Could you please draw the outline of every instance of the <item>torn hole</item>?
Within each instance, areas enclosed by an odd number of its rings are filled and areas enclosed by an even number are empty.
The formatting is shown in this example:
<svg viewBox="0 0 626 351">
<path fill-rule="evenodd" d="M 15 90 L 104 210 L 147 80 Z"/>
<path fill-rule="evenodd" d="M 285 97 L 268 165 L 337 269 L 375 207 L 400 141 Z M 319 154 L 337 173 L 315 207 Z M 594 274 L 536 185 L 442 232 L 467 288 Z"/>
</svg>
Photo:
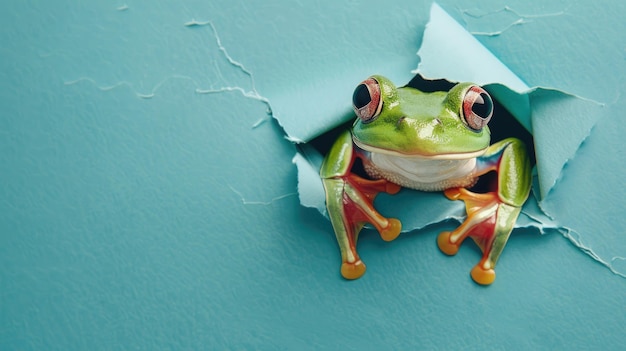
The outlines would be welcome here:
<svg viewBox="0 0 626 351">
<path fill-rule="evenodd" d="M 305 143 L 298 144 L 298 153 L 293 161 L 298 168 L 300 202 L 303 206 L 316 208 L 320 213 L 326 215 L 324 192 L 320 179 L 319 172 L 323 159 L 328 153 L 340 134 L 351 128 L 356 117 L 354 112 L 347 112 L 339 119 L 345 122 Z M 430 209 L 432 216 L 425 214 L 417 222 L 412 218 L 408 220 L 402 219 L 407 225 L 403 226 L 406 232 L 445 220 L 453 219 L 458 220 L 464 216 L 462 205 L 458 206 L 458 202 L 449 201 L 439 192 L 425 192 L 408 189 L 403 189 L 398 195 L 390 196 L 382 193 L 376 201 L 382 203 L 382 211 L 398 216 L 404 214 L 424 212 L 422 207 L 435 203 Z M 491 143 L 510 137 L 514 137 L 524 141 L 533 166 L 535 166 L 534 141 L 532 136 L 498 100 L 494 98 L 494 115 L 489 125 L 491 132 Z M 406 85 L 425 92 L 446 91 L 457 84 L 443 79 L 429 80 L 417 75 Z M 477 192 L 486 192 L 492 190 L 491 185 L 493 174 L 489 173 L 479 179 L 473 190 Z M 361 160 L 356 158 L 351 172 L 367 179 L 371 178 L 366 174 Z M 417 210 L 412 211 L 402 207 L 395 203 L 405 203 L 409 200 Z M 542 223 L 535 221 L 533 225 L 543 231 Z M 435 208 L 439 208 L 441 213 L 435 213 Z M 392 207 L 388 211 L 384 207 Z"/>
<path fill-rule="evenodd" d="M 421 59 L 418 68 L 412 72 L 430 78 L 447 78 L 451 81 L 470 81 L 482 85 L 498 103 L 506 103 L 506 108 L 516 117 L 512 119 L 498 115 L 490 124 L 492 143 L 511 135 L 524 141 L 535 168 L 532 195 L 526 202 L 516 223 L 515 228 L 537 228 L 541 234 L 556 231 L 565 235 L 575 244 L 580 243 L 565 226 L 548 213 L 542 201 L 558 183 L 564 172 L 564 165 L 577 154 L 581 144 L 590 133 L 598 118 L 598 110 L 603 104 L 556 89 L 537 86 L 530 87 L 437 5 L 433 4 L 431 14 L 418 55 Z M 320 164 L 339 133 L 351 128 L 355 115 L 348 111 L 349 99 L 346 104 L 334 109 L 333 117 L 324 116 L 317 125 L 302 123 L 303 128 L 288 130 L 288 139 L 298 143 L 298 152 L 293 160 L 298 169 L 298 189 L 302 206 L 317 208 L 319 212 L 326 215 L 324 191 L 319 174 Z M 397 217 L 403 222 L 403 232 L 421 229 L 434 224 L 452 220 L 458 221 L 466 215 L 458 202 L 450 202 L 438 192 L 426 193 L 410 190 L 403 190 L 392 196 L 381 194 L 376 200 L 376 207 L 382 214 Z M 600 258 L 602 264 L 618 275 L 623 276 L 626 261 L 620 256 L 601 257 L 583 245 L 575 245 L 584 253 L 593 259 Z M 448 90 L 451 82 L 439 79 L 425 82 L 419 75 L 409 82 L 424 91 Z M 332 91 L 331 94 L 344 94 L 344 91 Z M 578 123 L 572 124 L 574 118 Z"/>
</svg>

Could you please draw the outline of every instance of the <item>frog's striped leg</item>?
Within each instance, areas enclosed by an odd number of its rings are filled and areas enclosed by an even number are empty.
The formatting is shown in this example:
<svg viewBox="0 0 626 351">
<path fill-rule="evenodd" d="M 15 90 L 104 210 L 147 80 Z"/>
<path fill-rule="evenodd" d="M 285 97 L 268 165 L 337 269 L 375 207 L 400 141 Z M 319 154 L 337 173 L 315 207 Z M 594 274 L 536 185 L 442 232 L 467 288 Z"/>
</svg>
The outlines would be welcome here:
<svg viewBox="0 0 626 351">
<path fill-rule="evenodd" d="M 320 172 L 322 180 L 326 193 L 326 204 L 329 216 L 336 235 L 342 258 L 341 274 L 345 279 L 357 279 L 365 273 L 365 265 L 360 259 L 356 249 L 356 244 L 359 232 L 366 223 L 372 224 L 379 232 L 383 240 L 390 241 L 396 238 L 401 230 L 401 223 L 396 219 L 388 219 L 379 214 L 373 207 L 374 199 L 379 192 L 395 193 L 401 190 L 399 186 L 384 180 L 368 180 L 351 173 L 351 169 L 356 157 L 361 157 L 353 147 L 350 132 L 345 132 L 338 139 L 325 159 Z"/>
<path fill-rule="evenodd" d="M 483 256 L 480 262 L 471 270 L 471 276 L 477 283 L 485 285 L 491 284 L 495 279 L 495 265 L 510 235 L 524 203 L 529 195 L 531 183 L 531 169 L 529 159 L 526 153 L 524 144 L 518 139 L 510 138 L 501 141 L 490 146 L 485 154 L 477 160 L 477 175 L 482 175 L 494 170 L 498 173 L 497 181 L 493 186 L 494 190 L 483 194 L 474 193 L 464 188 L 447 189 L 444 194 L 451 200 L 463 200 L 466 206 L 467 218 L 458 228 L 451 232 L 442 232 L 438 238 L 438 245 L 443 252 L 449 255 L 454 255 L 465 238 L 469 236 L 476 242 L 483 252 Z"/>
</svg>

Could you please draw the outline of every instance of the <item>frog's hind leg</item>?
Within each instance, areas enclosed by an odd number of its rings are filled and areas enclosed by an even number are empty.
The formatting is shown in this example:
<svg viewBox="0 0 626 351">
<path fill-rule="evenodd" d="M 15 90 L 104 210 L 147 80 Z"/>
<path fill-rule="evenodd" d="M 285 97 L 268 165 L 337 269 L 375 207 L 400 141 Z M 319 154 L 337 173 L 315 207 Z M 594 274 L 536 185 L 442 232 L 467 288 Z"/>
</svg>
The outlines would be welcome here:
<svg viewBox="0 0 626 351">
<path fill-rule="evenodd" d="M 357 252 L 356 247 L 359 232 L 366 223 L 372 224 L 379 232 L 383 240 L 390 241 L 396 238 L 400 234 L 401 224 L 397 219 L 388 219 L 379 214 L 373 207 L 373 200 L 379 192 L 397 193 L 400 187 L 385 180 L 367 180 L 353 174 L 343 176 L 323 179 L 323 183 L 326 190 L 326 202 L 330 219 L 336 235 L 342 258 L 341 275 L 347 279 L 356 279 L 363 275 L 366 269 Z"/>
<path fill-rule="evenodd" d="M 495 267 L 498 259 L 504 248 L 524 204 L 530 192 L 531 174 L 530 162 L 522 142 L 516 139 L 509 138 L 496 143 L 490 146 L 485 154 L 478 159 L 479 163 L 478 169 L 479 175 L 492 171 L 496 171 L 499 179 L 492 185 L 495 190 L 485 193 L 475 193 L 463 188 L 447 189 L 444 194 L 451 200 L 464 200 L 466 208 L 467 218 L 455 231 L 441 233 L 438 239 L 438 245 L 444 253 L 451 255 L 456 253 L 461 242 L 469 235 L 473 239 L 483 252 L 483 256 L 477 265 L 471 271 L 472 278 L 478 283 L 484 285 L 491 284 L 495 279 Z"/>
<path fill-rule="evenodd" d="M 494 214 L 490 219 L 487 230 L 476 232 L 472 237 L 483 252 L 483 256 L 477 265 L 471 270 L 471 275 L 474 280 L 480 284 L 487 285 L 492 283 L 495 279 L 495 268 L 497 261 L 507 242 L 511 233 L 516 220 L 522 208 L 512 206 L 505 204 L 500 204 Z"/>
<path fill-rule="evenodd" d="M 320 170 L 320 174 L 325 189 L 327 210 L 340 248 L 342 259 L 341 273 L 347 279 L 357 279 L 365 273 L 365 266 L 359 257 L 356 248 L 356 244 L 359 232 L 366 223 L 372 224 L 379 232 L 383 240 L 390 241 L 396 238 L 401 230 L 401 223 L 396 219 L 388 219 L 379 214 L 373 207 L 373 202 L 378 193 L 383 192 L 394 194 L 400 190 L 400 186 L 383 179 L 377 180 L 365 179 L 353 173 L 352 168 L 357 157 L 363 160 L 363 155 L 353 147 L 351 134 L 347 131 L 340 135 L 325 158 Z"/>
</svg>

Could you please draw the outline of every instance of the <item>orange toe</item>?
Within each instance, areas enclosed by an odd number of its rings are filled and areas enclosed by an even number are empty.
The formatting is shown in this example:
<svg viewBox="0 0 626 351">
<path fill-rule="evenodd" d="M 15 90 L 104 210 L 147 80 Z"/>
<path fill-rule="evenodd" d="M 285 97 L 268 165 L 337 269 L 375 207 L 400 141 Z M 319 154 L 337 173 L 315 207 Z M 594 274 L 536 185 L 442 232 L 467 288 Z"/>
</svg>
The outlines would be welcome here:
<svg viewBox="0 0 626 351">
<path fill-rule="evenodd" d="M 441 251 L 447 255 L 454 255 L 458 252 L 459 248 L 459 246 L 451 242 L 450 237 L 452 233 L 447 231 L 444 231 L 439 234 L 437 241 L 439 247 Z"/>
<path fill-rule="evenodd" d="M 451 189 L 447 189 L 444 191 L 444 195 L 449 199 L 452 200 L 456 200 L 460 198 L 461 194 L 461 188 L 449 188 Z"/>
<path fill-rule="evenodd" d="M 393 218 L 389 219 L 388 218 L 388 223 L 387 227 L 383 229 L 380 233 L 381 238 L 385 241 L 391 241 L 397 238 L 399 235 L 401 231 L 402 227 L 401 223 L 398 219 Z"/>
<path fill-rule="evenodd" d="M 493 283 L 495 279 L 495 269 L 486 269 L 482 268 L 480 264 L 474 267 L 471 272 L 472 279 L 477 283 L 481 285 L 489 285 Z"/>
<path fill-rule="evenodd" d="M 397 193 L 401 190 L 401 186 L 394 183 L 388 182 L 386 185 L 386 187 L 385 192 L 393 195 Z"/>
<path fill-rule="evenodd" d="M 344 262 L 341 267 L 341 272 L 342 276 L 346 279 L 352 280 L 360 278 L 366 271 L 366 267 L 364 263 L 360 260 L 353 263 Z"/>
</svg>

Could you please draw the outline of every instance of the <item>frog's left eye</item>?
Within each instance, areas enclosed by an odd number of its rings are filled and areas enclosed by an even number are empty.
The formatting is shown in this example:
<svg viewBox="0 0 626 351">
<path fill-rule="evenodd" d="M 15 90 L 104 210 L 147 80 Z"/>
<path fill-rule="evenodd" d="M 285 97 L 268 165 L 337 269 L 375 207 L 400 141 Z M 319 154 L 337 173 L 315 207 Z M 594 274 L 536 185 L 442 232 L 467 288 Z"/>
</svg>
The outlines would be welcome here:
<svg viewBox="0 0 626 351">
<path fill-rule="evenodd" d="M 488 124 L 493 114 L 494 105 L 490 96 L 483 88 L 476 86 L 472 86 L 465 95 L 463 101 L 462 112 L 463 118 L 467 125 L 472 129 L 478 131 Z"/>
<path fill-rule="evenodd" d="M 353 107 L 356 114 L 365 124 L 372 121 L 380 114 L 383 103 L 381 97 L 381 91 L 379 82 L 373 78 L 368 78 L 357 86 L 353 94 Z"/>
</svg>

